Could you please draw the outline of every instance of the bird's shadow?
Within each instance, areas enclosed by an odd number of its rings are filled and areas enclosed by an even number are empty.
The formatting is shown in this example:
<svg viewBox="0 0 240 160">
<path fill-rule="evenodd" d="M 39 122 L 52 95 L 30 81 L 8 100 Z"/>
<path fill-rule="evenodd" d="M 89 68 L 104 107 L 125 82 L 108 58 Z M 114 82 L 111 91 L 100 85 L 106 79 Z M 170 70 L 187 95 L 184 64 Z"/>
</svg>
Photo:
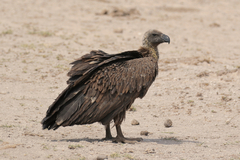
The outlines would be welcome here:
<svg viewBox="0 0 240 160">
<path fill-rule="evenodd" d="M 91 142 L 99 142 L 104 141 L 102 139 L 98 139 L 88 138 L 80 138 L 78 139 L 66 139 L 54 140 L 50 140 L 53 142 L 60 142 L 58 141 L 63 142 L 61 141 L 70 142 L 79 142 L 84 141 L 93 143 Z"/>
<path fill-rule="evenodd" d="M 163 138 L 155 139 L 145 138 L 139 143 L 150 143 L 154 142 L 158 144 L 171 145 L 177 144 L 190 143 L 195 143 L 197 144 L 202 142 L 191 140 L 184 140 L 173 137 L 165 137 Z M 109 140 L 98 139 L 90 138 L 81 138 L 77 139 L 69 139 L 53 140 L 50 141 L 54 142 L 60 142 L 58 141 L 62 142 L 64 141 L 67 142 L 79 142 L 84 141 L 92 143 L 95 142 L 112 142 Z"/>
<path fill-rule="evenodd" d="M 170 138 L 166 138 L 152 139 L 143 139 L 144 144 L 145 143 L 149 143 L 154 142 L 158 144 L 171 145 L 177 144 L 190 143 L 200 143 L 202 142 L 191 140 L 184 140 L 173 137 L 168 137 Z"/>
</svg>

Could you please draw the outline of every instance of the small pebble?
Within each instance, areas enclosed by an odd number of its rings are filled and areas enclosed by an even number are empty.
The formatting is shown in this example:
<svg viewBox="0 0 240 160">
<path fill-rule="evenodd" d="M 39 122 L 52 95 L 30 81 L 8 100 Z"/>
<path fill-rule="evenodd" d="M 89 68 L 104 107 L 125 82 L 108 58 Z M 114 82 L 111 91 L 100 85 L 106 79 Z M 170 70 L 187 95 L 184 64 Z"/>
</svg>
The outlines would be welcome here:
<svg viewBox="0 0 240 160">
<path fill-rule="evenodd" d="M 115 28 L 114 33 L 123 33 L 123 29 L 116 29 Z"/>
<path fill-rule="evenodd" d="M 141 130 L 140 135 L 143 135 L 148 136 L 149 132 L 147 131 L 142 131 Z"/>
<path fill-rule="evenodd" d="M 133 119 L 131 123 L 133 125 L 139 125 L 139 122 L 135 119 Z"/>
<path fill-rule="evenodd" d="M 200 94 L 199 91 L 196 96 L 198 97 L 202 97 L 203 96 L 201 92 Z"/>
<path fill-rule="evenodd" d="M 230 118 L 226 120 L 226 124 L 228 125 L 231 121 L 231 118 Z"/>
<path fill-rule="evenodd" d="M 146 151 L 145 149 L 145 154 L 151 154 L 156 153 L 155 149 L 147 149 Z"/>
<path fill-rule="evenodd" d="M 164 126 L 167 127 L 172 127 L 172 121 L 169 119 L 168 119 L 164 122 Z"/>
<path fill-rule="evenodd" d="M 103 160 L 108 159 L 108 156 L 106 155 L 100 155 L 95 159 L 98 160 Z"/>
</svg>

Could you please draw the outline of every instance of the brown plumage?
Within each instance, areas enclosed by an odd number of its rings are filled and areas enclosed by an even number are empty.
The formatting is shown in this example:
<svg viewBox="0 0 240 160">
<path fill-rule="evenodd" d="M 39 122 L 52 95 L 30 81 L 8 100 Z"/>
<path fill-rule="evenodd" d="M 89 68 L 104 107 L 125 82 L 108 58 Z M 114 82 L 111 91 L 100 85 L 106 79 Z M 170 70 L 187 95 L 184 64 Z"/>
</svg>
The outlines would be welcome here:
<svg viewBox="0 0 240 160">
<path fill-rule="evenodd" d="M 143 46 L 138 50 L 124 52 L 117 54 L 108 54 L 100 50 L 94 50 L 72 63 L 72 67 L 68 74 L 70 78 L 67 82 L 68 86 L 58 97 L 49 108 L 44 119 L 42 121 L 43 129 L 56 129 L 61 126 L 70 126 L 75 125 L 90 124 L 95 122 L 99 122 L 106 126 L 106 135 L 105 139 L 111 139 L 116 142 L 128 142 L 139 141 L 142 139 L 138 138 L 128 139 L 123 136 L 120 126 L 125 116 L 126 110 L 128 110 L 136 98 L 143 98 L 157 75 L 158 71 L 158 51 L 157 46 L 161 43 L 166 42 L 170 43 L 169 37 L 156 30 L 150 30 L 144 34 L 143 41 Z M 112 138 L 110 130 L 110 123 L 113 119 L 117 130 L 117 138 Z"/>
</svg>

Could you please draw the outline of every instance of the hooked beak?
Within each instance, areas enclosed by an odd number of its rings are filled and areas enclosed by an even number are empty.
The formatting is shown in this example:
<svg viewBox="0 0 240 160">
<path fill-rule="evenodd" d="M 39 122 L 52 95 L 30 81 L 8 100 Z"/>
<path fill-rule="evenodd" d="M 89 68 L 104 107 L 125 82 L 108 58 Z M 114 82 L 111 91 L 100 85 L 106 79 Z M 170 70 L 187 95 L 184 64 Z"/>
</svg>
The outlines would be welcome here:
<svg viewBox="0 0 240 160">
<path fill-rule="evenodd" d="M 166 43 L 170 44 L 170 40 L 169 36 L 168 36 L 164 34 L 162 34 L 161 37 L 163 41 L 164 42 L 168 42 Z"/>
</svg>

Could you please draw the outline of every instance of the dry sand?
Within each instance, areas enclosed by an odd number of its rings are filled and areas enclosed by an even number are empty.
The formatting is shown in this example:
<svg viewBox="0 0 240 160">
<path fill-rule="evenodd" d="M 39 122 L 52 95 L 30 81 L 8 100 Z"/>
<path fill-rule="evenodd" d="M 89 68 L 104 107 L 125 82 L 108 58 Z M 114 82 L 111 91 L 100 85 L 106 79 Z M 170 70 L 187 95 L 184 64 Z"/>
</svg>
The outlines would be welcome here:
<svg viewBox="0 0 240 160">
<path fill-rule="evenodd" d="M 229 160 L 234 159 L 240 159 L 240 0 L 182 0 L 178 1 L 172 0 L 135 0 L 91 0 L 87 1 L 67 0 L 2 0 L 0 8 L 0 107 L 0 159 L 22 159 L 26 160 L 39 159 L 96 159 L 99 155 L 106 156 L 110 159 L 189 159 L 217 159 Z M 121 126 L 126 137 L 143 137 L 143 142 L 132 144 L 118 144 L 99 140 L 105 135 L 103 126 L 97 123 L 89 125 L 60 128 L 56 131 L 42 130 L 40 123 L 45 114 L 48 107 L 66 86 L 67 74 L 70 67 L 69 63 L 94 49 L 100 49 L 110 53 L 116 53 L 128 50 L 138 49 L 141 44 L 143 33 L 150 29 L 157 29 L 170 36 L 171 40 L 171 45 L 164 44 L 159 46 L 160 55 L 159 64 L 159 75 L 144 98 L 136 100 L 133 106 L 137 111 L 127 111 L 127 117 Z M 167 119 L 172 119 L 173 127 L 165 128 L 163 122 Z M 130 122 L 134 119 L 138 120 L 140 125 L 132 126 Z M 149 131 L 148 136 L 141 136 L 140 131 Z M 113 127 L 113 134 L 116 134 Z"/>
</svg>

